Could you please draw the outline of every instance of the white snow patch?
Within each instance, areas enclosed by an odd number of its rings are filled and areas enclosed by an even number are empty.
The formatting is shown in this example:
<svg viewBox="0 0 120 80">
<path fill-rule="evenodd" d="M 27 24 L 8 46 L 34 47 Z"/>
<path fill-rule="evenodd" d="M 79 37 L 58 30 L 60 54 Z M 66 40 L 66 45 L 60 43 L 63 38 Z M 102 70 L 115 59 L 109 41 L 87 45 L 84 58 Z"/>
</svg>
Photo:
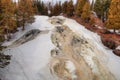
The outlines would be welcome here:
<svg viewBox="0 0 120 80">
<path fill-rule="evenodd" d="M 115 30 L 116 34 L 120 35 L 120 30 L 116 30 L 116 32 Z M 109 29 L 110 32 L 113 33 L 114 33 L 114 30 L 113 29 Z"/>
<path fill-rule="evenodd" d="M 120 51 L 120 46 L 119 46 L 115 49 L 119 49 Z"/>
<path fill-rule="evenodd" d="M 76 72 L 76 68 L 73 62 L 69 61 L 66 61 L 66 70 L 67 68 L 72 75 L 72 79 L 76 79 L 77 77 L 75 73 Z"/>
</svg>

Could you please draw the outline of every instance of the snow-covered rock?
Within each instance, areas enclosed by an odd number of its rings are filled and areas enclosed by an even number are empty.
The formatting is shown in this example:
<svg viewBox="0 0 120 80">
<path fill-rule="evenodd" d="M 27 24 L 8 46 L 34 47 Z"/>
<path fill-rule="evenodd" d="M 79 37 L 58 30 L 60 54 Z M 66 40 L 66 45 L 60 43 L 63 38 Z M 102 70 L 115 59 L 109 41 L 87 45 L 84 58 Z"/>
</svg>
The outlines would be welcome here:
<svg viewBox="0 0 120 80">
<path fill-rule="evenodd" d="M 102 43 L 100 38 L 97 34 L 90 31 L 86 29 L 82 25 L 78 24 L 75 20 L 69 19 L 61 16 L 55 17 L 55 16 L 51 18 L 44 16 L 35 16 L 35 22 L 31 25 L 26 26 L 26 30 L 24 31 L 23 32 L 20 28 L 19 30 L 20 31 L 14 34 L 14 39 L 11 41 L 7 42 L 6 41 L 4 45 L 8 46 L 11 45 L 17 40 L 21 39 L 23 35 L 24 35 L 31 30 L 36 29 L 42 31 L 48 31 L 46 34 L 46 32 L 42 34 L 38 35 L 31 40 L 30 36 L 29 39 L 24 43 L 17 46 L 12 47 L 9 47 L 3 51 L 7 54 L 12 55 L 12 57 L 11 64 L 9 65 L 3 70 L 0 69 L 0 78 L 3 80 L 91 80 L 95 79 L 100 80 L 120 80 L 120 72 L 118 71 L 120 67 L 120 58 L 113 54 L 111 50 L 107 49 Z M 17 41 L 16 44 L 17 45 Z"/>
<path fill-rule="evenodd" d="M 55 45 L 59 47 L 59 43 L 63 46 L 61 47 L 60 45 L 60 50 L 62 50 L 63 54 L 69 55 L 70 56 L 79 63 L 78 65 L 80 65 L 79 70 L 76 71 L 84 70 L 85 70 L 89 73 L 87 73 L 84 71 L 80 74 L 83 74 L 82 79 L 85 80 L 93 80 L 92 78 L 91 69 L 90 71 L 89 68 L 91 68 L 92 68 L 92 72 L 97 78 L 97 80 L 117 80 L 115 79 L 119 80 L 120 79 L 119 74 L 120 76 L 120 72 L 116 71 L 118 70 L 120 66 L 119 61 L 120 63 L 120 58 L 112 53 L 112 50 L 107 49 L 102 43 L 100 38 L 97 34 L 90 31 L 84 28 L 85 27 L 79 24 L 74 20 L 66 18 L 61 17 L 61 18 L 65 20 L 65 21 L 61 26 L 59 25 L 57 26 L 56 24 L 56 33 L 54 33 L 52 38 Z M 75 41 L 74 46 L 72 42 L 73 47 L 71 49 L 71 41 L 73 36 L 76 36 L 76 39 L 72 39 Z M 80 62 L 79 58 L 84 59 L 80 64 L 79 61 Z M 85 62 L 86 64 L 87 62 L 88 66 L 83 63 L 85 59 Z M 51 21 L 54 21 L 55 19 L 56 18 L 52 19 L 51 17 Z M 77 74 L 78 80 L 79 80 L 79 74 Z M 107 77 L 101 76 L 99 75 L 104 75 Z M 91 74 L 91 76 L 89 75 L 89 76 L 86 74 L 90 74 Z M 85 65 L 84 66 L 84 67 L 81 66 Z M 60 16 L 58 17 L 60 18 Z M 58 29 L 60 30 L 57 30 Z M 114 76 L 116 77 L 113 77 Z"/>
</svg>

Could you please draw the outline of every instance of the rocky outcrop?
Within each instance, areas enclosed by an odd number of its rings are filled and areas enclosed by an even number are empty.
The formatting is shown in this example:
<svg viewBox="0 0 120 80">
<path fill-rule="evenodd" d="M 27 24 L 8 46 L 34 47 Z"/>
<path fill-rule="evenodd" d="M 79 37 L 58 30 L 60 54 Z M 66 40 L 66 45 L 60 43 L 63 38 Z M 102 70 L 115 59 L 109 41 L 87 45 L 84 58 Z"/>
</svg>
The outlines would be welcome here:
<svg viewBox="0 0 120 80">
<path fill-rule="evenodd" d="M 87 39 L 83 36 L 72 31 L 68 26 L 64 25 L 58 25 L 60 26 L 56 26 L 55 30 L 53 32 L 52 37 L 51 35 L 52 43 L 57 47 L 51 51 L 51 54 L 52 58 L 50 64 L 50 70 L 52 74 L 57 76 L 61 79 L 59 80 L 116 80 L 107 67 L 103 64 L 102 60 L 104 59 L 105 54 L 98 49 L 97 49 L 95 45 L 92 45 L 95 43 L 88 39 Z M 75 68 L 76 69 L 72 70 L 71 69 L 66 67 L 67 63 L 67 62 L 71 62 L 72 64 Z"/>
<path fill-rule="evenodd" d="M 7 48 L 11 48 L 16 47 L 20 45 L 30 41 L 34 39 L 40 34 L 45 34 L 49 32 L 48 30 L 42 31 L 44 30 L 35 29 L 31 29 L 33 30 L 30 30 L 27 32 L 22 36 L 11 44 L 12 45 L 7 46 Z"/>
</svg>

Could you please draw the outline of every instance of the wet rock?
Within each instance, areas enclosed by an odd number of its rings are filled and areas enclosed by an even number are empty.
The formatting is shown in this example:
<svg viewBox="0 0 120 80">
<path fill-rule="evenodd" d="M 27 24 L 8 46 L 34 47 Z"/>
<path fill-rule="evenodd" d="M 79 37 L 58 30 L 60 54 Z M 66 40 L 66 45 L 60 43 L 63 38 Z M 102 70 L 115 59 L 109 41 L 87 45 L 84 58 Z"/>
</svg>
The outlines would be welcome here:
<svg viewBox="0 0 120 80">
<path fill-rule="evenodd" d="M 1 53 L 0 54 L 0 68 L 4 68 L 5 67 L 10 63 L 11 57 L 10 55 L 5 55 Z"/>
<path fill-rule="evenodd" d="M 113 53 L 118 56 L 120 56 L 120 50 L 119 49 L 115 49 L 114 51 L 113 49 Z"/>
<path fill-rule="evenodd" d="M 83 44 L 89 43 L 87 41 L 82 38 L 75 36 L 73 36 L 71 43 L 72 46 L 76 44 L 80 44 L 78 43 Z"/>
<path fill-rule="evenodd" d="M 33 29 L 29 31 L 17 40 L 14 42 L 12 43 L 14 44 L 7 46 L 10 47 L 15 47 L 25 43 L 32 40 L 38 35 L 42 32 L 43 31 L 41 31 L 38 29 Z"/>
<path fill-rule="evenodd" d="M 53 49 L 52 51 L 51 49 L 51 56 L 54 57 L 59 55 L 60 53 L 61 52 L 57 49 Z"/>
<path fill-rule="evenodd" d="M 80 39 L 74 36 L 73 35 L 72 44 L 76 44 L 80 42 Z"/>
<path fill-rule="evenodd" d="M 61 24 L 63 24 L 65 20 L 64 19 L 56 18 L 53 17 L 49 19 L 49 22 L 56 25 L 57 24 L 63 25 Z"/>
<path fill-rule="evenodd" d="M 56 26 L 56 31 L 60 33 L 61 33 L 65 30 L 60 26 L 58 26 L 57 28 Z"/>
</svg>

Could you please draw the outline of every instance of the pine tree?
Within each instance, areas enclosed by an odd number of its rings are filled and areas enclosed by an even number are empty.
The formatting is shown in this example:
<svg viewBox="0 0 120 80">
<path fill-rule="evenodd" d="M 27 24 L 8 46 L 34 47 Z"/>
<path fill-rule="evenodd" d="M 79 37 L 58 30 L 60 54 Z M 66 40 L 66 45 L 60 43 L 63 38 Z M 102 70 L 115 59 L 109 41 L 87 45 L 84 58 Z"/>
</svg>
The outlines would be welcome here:
<svg viewBox="0 0 120 80">
<path fill-rule="evenodd" d="M 40 14 L 41 10 L 41 1 L 35 0 L 34 2 L 34 6 L 36 6 L 37 12 L 37 14 Z"/>
<path fill-rule="evenodd" d="M 49 8 L 48 6 L 49 14 L 48 12 L 49 16 L 51 16 L 53 15 L 53 7 L 51 2 L 49 2 Z"/>
<path fill-rule="evenodd" d="M 42 1 L 37 1 L 39 0 L 35 1 L 34 2 L 34 3 L 37 9 L 38 13 L 39 14 L 44 15 L 48 15 L 48 8 L 46 4 Z"/>
<path fill-rule="evenodd" d="M 102 5 L 103 7 L 102 2 L 101 0 L 96 0 L 95 4 L 94 5 L 94 10 L 100 19 L 101 19 L 101 18 L 103 14 Z"/>
<path fill-rule="evenodd" d="M 59 8 L 59 14 L 63 13 L 62 12 L 62 5 L 60 0 L 59 2 L 59 6 L 58 4 Z"/>
<path fill-rule="evenodd" d="M 111 3 L 109 10 L 109 13 L 108 18 L 106 22 L 106 27 L 109 29 L 114 29 L 114 33 L 116 29 L 120 29 L 120 0 L 112 0 Z"/>
<path fill-rule="evenodd" d="M 53 15 L 57 16 L 58 15 L 60 14 L 62 10 L 61 6 L 61 2 L 57 3 L 56 3 L 53 8 Z"/>
<path fill-rule="evenodd" d="M 105 18 L 107 18 L 106 13 L 107 15 L 108 10 L 111 0 L 96 0 L 95 4 L 94 5 L 94 10 L 100 19 L 104 22 Z"/>
<path fill-rule="evenodd" d="M 2 53 L 1 52 L 2 51 L 4 47 L 2 46 L 1 45 L 2 44 L 4 40 L 4 36 L 3 31 L 4 33 L 4 28 L 2 22 L 3 24 L 3 16 L 4 18 L 3 13 L 3 2 L 0 0 L 0 64 L 0 68 L 4 68 L 6 66 L 10 63 L 10 56 L 9 55 L 5 55 Z"/>
<path fill-rule="evenodd" d="M 90 18 L 90 5 L 89 1 L 86 1 L 85 6 L 84 4 L 82 15 L 81 13 L 81 18 L 87 22 L 88 22 L 88 21 Z"/>
<path fill-rule="evenodd" d="M 18 3 L 18 11 L 19 21 L 20 19 L 19 24 L 20 22 L 23 27 L 22 30 L 26 29 L 25 28 L 25 24 L 28 23 L 32 23 L 34 19 L 33 15 L 34 17 L 34 13 L 33 2 L 30 0 L 20 0 Z"/>
<path fill-rule="evenodd" d="M 103 8 L 104 10 L 104 16 L 107 20 L 108 16 L 108 13 L 111 1 L 112 0 L 106 0 L 104 3 L 103 7 L 104 6 Z"/>
<path fill-rule="evenodd" d="M 44 8 L 44 15 L 48 15 L 48 7 L 46 5 Z"/>
<path fill-rule="evenodd" d="M 0 45 L 3 40 L 3 33 L 2 35 L 3 31 L 2 26 L 1 24 L 3 20 L 2 11 L 2 5 L 1 0 L 0 1 Z"/>
<path fill-rule="evenodd" d="M 62 5 L 62 11 L 65 15 L 67 12 L 67 6 L 68 2 L 66 0 Z"/>
<path fill-rule="evenodd" d="M 94 9 L 94 0 L 92 0 L 91 7 L 90 5 L 90 10 L 93 11 Z"/>
<path fill-rule="evenodd" d="M 59 5 L 60 4 L 56 3 L 53 8 L 53 15 L 57 16 L 58 14 L 59 16 Z"/>
<path fill-rule="evenodd" d="M 53 7 L 51 2 L 49 6 L 50 13 L 51 11 L 50 16 L 53 16 L 54 12 L 54 5 Z"/>
<path fill-rule="evenodd" d="M 70 0 L 67 5 L 67 15 L 69 16 L 73 16 L 74 11 L 74 7 L 73 2 L 74 1 Z"/>
<path fill-rule="evenodd" d="M 2 5 L 1 0 L 0 1 L 0 22 L 1 24 L 2 16 Z"/>
<path fill-rule="evenodd" d="M 83 11 L 83 7 L 85 4 L 86 0 L 77 0 L 77 2 L 75 12 L 77 16 L 81 16 L 81 15 Z"/>
<path fill-rule="evenodd" d="M 0 24 L 1 28 L 0 28 L 3 34 L 7 34 L 7 37 L 6 37 L 9 41 L 11 31 L 15 30 L 16 28 L 16 23 L 15 16 L 14 12 L 15 14 L 15 9 L 14 4 L 12 0 L 2 0 L 1 2 L 2 6 L 1 4 L 2 7 L 1 12 L 2 10 L 1 17 L 2 15 L 2 20 Z"/>
</svg>

